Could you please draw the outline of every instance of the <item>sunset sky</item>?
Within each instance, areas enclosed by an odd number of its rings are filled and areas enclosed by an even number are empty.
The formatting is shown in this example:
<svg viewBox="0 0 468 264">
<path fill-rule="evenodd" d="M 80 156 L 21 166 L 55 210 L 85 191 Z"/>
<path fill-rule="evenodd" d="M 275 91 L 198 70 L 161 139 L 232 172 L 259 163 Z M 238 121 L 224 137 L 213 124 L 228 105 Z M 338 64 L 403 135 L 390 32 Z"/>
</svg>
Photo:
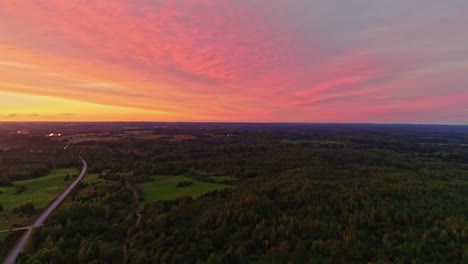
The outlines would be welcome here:
<svg viewBox="0 0 468 264">
<path fill-rule="evenodd" d="M 468 0 L 427 0 L 423 1 L 391 0 L 176 0 L 0 0 L 0 121 L 200 121 L 285 122 L 356 122 L 468 124 Z"/>
</svg>

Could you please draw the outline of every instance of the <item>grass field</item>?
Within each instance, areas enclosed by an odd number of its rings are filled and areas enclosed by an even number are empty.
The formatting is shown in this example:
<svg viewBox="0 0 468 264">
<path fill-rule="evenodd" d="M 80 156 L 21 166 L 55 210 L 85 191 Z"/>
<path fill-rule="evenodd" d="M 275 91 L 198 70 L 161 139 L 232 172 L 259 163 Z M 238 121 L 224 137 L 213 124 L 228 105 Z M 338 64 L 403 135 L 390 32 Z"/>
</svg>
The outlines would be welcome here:
<svg viewBox="0 0 468 264">
<path fill-rule="evenodd" d="M 99 178 L 99 174 L 97 173 L 89 173 L 91 174 L 87 174 L 82 181 L 82 183 L 92 184 L 93 183 L 104 182 L 105 180 L 101 178 Z"/>
<path fill-rule="evenodd" d="M 32 202 L 36 209 L 42 209 L 48 206 L 54 199 L 60 195 L 72 181 L 64 181 L 64 177 L 68 174 L 71 175 L 75 175 L 79 173 L 78 170 L 70 168 L 71 169 L 57 169 L 52 171 L 49 175 L 33 179 L 13 182 L 16 185 L 23 185 L 27 187 L 27 190 L 16 195 L 16 187 L 0 187 L 0 203 L 4 206 L 4 211 L 0 213 L 0 229 L 6 229 L 11 227 L 14 225 L 28 225 L 32 223 L 36 216 L 27 217 L 23 216 L 19 216 L 11 213 L 12 209 L 20 205 L 28 202 Z"/>
<path fill-rule="evenodd" d="M 8 213 L 3 211 L 0 215 L 0 230 L 4 230 L 16 227 L 25 226 L 27 226 L 31 224 L 36 220 L 38 214 L 34 215 L 28 216 L 21 215 L 17 215 L 10 212 Z"/>
<path fill-rule="evenodd" d="M 72 143 L 77 143 L 89 141 L 116 141 L 120 139 L 117 137 L 98 137 L 94 136 L 96 137 L 81 137 L 71 138 L 69 141 Z"/>
<path fill-rule="evenodd" d="M 206 178 L 209 179 L 214 180 L 218 183 L 222 183 L 232 181 L 238 180 L 238 178 L 231 176 L 213 176 Z"/>
<path fill-rule="evenodd" d="M 32 202 L 36 208 L 44 208 L 54 200 L 72 181 L 64 181 L 64 177 L 68 174 L 75 175 L 79 173 L 76 169 L 55 169 L 47 176 L 21 181 L 15 181 L 13 185 L 23 185 L 27 187 L 27 191 L 17 194 L 15 193 L 16 191 L 15 187 L 0 187 L 0 199 L 5 211 L 10 211 L 11 209 L 27 202 Z"/>
<path fill-rule="evenodd" d="M 191 196 L 195 198 L 201 195 L 215 190 L 219 190 L 228 188 L 232 188 L 232 186 L 217 184 L 205 183 L 201 182 L 182 176 L 153 176 L 154 181 L 149 182 L 140 184 L 139 183 L 138 187 L 143 193 L 144 202 L 152 202 L 160 200 L 173 200 L 181 196 L 186 195 Z M 182 181 L 189 181 L 194 183 L 190 186 L 182 187 L 176 187 L 177 184 Z"/>
</svg>

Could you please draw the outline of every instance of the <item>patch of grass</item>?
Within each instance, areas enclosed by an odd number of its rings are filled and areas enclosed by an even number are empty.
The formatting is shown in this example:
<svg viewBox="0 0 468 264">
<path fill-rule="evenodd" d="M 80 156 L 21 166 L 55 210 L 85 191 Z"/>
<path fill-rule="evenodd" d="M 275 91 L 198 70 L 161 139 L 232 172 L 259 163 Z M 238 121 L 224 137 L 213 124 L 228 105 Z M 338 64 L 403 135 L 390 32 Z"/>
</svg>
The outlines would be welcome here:
<svg viewBox="0 0 468 264">
<path fill-rule="evenodd" d="M 6 239 L 7 235 L 8 237 L 8 232 L 4 232 L 0 233 L 0 242 L 1 242 Z"/>
<path fill-rule="evenodd" d="M 2 214 L 0 214 L 0 230 L 4 230 L 17 227 L 27 226 L 33 223 L 36 219 L 39 213 L 39 212 L 35 214 L 30 216 L 21 215 L 14 214 L 9 212 L 9 213 L 2 212 Z"/>
<path fill-rule="evenodd" d="M 64 181 L 64 177 L 68 174 L 73 175 L 79 173 L 76 169 L 57 169 L 52 171 L 49 175 L 37 178 L 13 182 L 14 185 L 24 185 L 28 190 L 17 194 L 16 192 L 16 188 L 12 186 L 8 187 L 0 187 L 0 200 L 4 208 L 4 211 L 10 211 L 14 208 L 22 204 L 29 202 L 33 203 L 36 209 L 44 208 L 52 202 L 72 181 Z"/>
<path fill-rule="evenodd" d="M 212 180 L 213 180 L 217 182 L 218 183 L 222 183 L 227 182 L 234 181 L 238 180 L 238 178 L 231 176 L 213 176 L 206 178 Z"/>
<path fill-rule="evenodd" d="M 99 178 L 99 174 L 97 173 L 89 173 L 91 174 L 87 174 L 82 181 L 82 183 L 90 184 L 95 183 L 104 182 L 105 180 L 101 178 Z"/>
<path fill-rule="evenodd" d="M 65 181 L 64 179 L 67 174 L 72 175 L 80 173 L 75 169 L 69 168 L 71 169 L 57 169 L 52 171 L 49 175 L 37 178 L 20 181 L 15 181 L 13 185 L 23 185 L 28 189 L 20 193 L 16 193 L 16 189 L 14 186 L 4 187 L 0 187 L 0 203 L 4 206 L 4 211 L 0 213 L 0 229 L 8 229 L 17 226 L 26 226 L 32 223 L 37 216 L 37 214 L 30 216 L 21 216 L 12 213 L 12 209 L 28 202 L 32 202 L 39 213 L 55 199 L 70 185 L 72 181 Z"/>
<path fill-rule="evenodd" d="M 206 183 L 198 181 L 182 176 L 152 176 L 153 181 L 140 184 L 137 185 L 143 194 L 144 202 L 152 202 L 162 200 L 174 200 L 181 196 L 186 195 L 191 196 L 195 198 L 201 195 L 212 191 L 225 189 L 232 188 L 232 186 L 217 184 Z M 194 183 L 189 186 L 182 188 L 176 188 L 177 184 L 183 181 L 189 181 Z"/>
</svg>

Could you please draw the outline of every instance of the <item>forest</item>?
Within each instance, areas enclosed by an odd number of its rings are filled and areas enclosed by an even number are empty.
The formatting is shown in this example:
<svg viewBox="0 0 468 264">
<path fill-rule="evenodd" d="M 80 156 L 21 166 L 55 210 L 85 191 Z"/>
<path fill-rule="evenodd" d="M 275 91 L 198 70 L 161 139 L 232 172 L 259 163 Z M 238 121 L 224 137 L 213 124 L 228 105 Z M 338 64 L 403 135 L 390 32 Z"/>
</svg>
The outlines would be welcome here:
<svg viewBox="0 0 468 264">
<path fill-rule="evenodd" d="M 57 141 L 46 139 L 36 140 L 44 151 L 27 153 L 25 146 L 8 146 L 10 150 L 0 152 L 0 158 L 3 174 L 12 184 L 21 179 L 42 177 L 52 169 L 77 167 L 76 155 L 81 155 L 87 160 L 93 180 L 84 181 L 47 221 L 46 225 L 36 230 L 26 250 L 16 263 L 320 263 L 468 263 L 468 127 L 456 126 L 360 125 L 332 124 L 166 124 L 143 123 L 139 124 L 84 124 L 63 128 L 71 134 L 93 133 L 91 140 L 76 140 L 66 152 L 61 147 L 69 142 L 70 138 Z M 157 195 L 157 188 L 142 188 L 149 185 L 161 186 L 157 179 L 172 179 L 180 179 L 163 183 L 182 195 L 175 197 Z M 228 187 L 207 190 L 203 193 L 188 191 L 202 183 L 217 184 Z M 0 248 L 10 247 L 19 235 L 15 231 L 0 243 Z"/>
</svg>

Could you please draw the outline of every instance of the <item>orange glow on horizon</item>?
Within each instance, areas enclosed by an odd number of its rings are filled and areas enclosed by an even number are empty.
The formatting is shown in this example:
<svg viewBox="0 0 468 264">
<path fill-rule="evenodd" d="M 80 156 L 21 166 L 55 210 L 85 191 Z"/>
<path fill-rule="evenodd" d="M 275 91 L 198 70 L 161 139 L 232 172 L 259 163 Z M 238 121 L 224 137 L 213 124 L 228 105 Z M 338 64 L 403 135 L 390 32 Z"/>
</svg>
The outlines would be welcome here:
<svg viewBox="0 0 468 264">
<path fill-rule="evenodd" d="M 466 35 L 460 34 L 468 22 L 464 12 L 468 7 L 464 2 L 449 7 L 434 0 L 433 6 L 407 2 L 396 4 L 390 9 L 371 4 L 360 10 L 334 0 L 313 3 L 306 0 L 288 1 L 200 1 L 196 0 L 135 2 L 130 0 L 88 1 L 37 0 L 31 1 L 0 1 L 0 121 L 210 121 L 275 122 L 351 122 L 468 124 L 467 56 Z M 413 15 L 410 10 L 420 10 L 422 14 L 436 14 L 439 23 L 435 24 L 430 15 Z"/>
</svg>

